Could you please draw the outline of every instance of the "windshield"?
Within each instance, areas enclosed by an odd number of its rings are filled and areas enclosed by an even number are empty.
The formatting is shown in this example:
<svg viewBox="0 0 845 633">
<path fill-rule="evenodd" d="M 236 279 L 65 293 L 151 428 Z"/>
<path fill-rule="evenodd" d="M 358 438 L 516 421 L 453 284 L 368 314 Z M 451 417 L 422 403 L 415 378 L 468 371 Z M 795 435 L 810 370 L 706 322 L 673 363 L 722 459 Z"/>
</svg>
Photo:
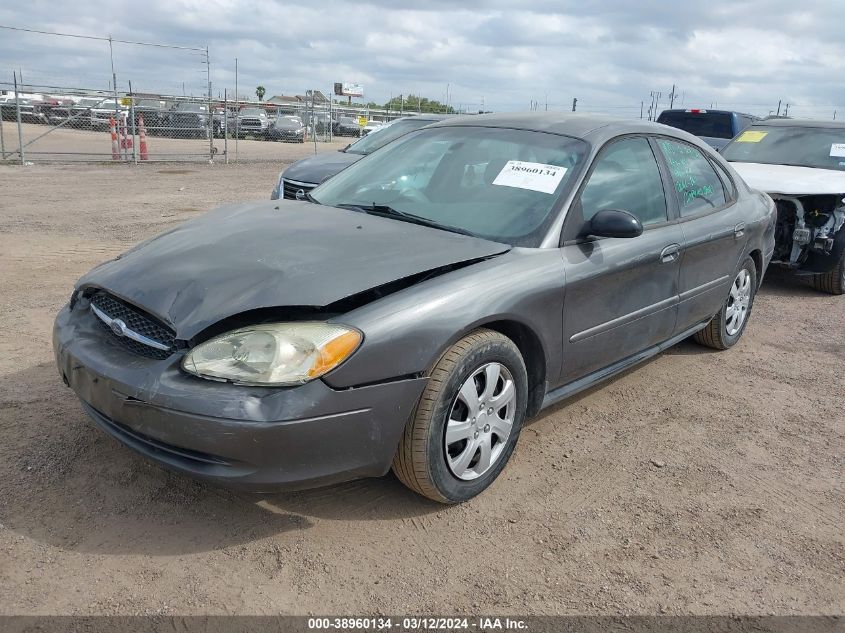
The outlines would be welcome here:
<svg viewBox="0 0 845 633">
<path fill-rule="evenodd" d="M 281 117 L 277 118 L 275 123 L 276 127 L 291 128 L 298 128 L 302 127 L 302 123 L 299 119 L 291 117 Z"/>
<path fill-rule="evenodd" d="M 152 108 L 158 109 L 161 107 L 160 102 L 151 100 L 142 100 L 137 103 L 135 107 Z"/>
<path fill-rule="evenodd" d="M 262 109 L 258 108 L 245 108 L 240 111 L 240 116 L 258 117 L 265 116 L 266 112 Z"/>
<path fill-rule="evenodd" d="M 796 126 L 753 126 L 747 129 L 722 150 L 722 154 L 728 161 L 791 165 L 845 171 L 845 128 L 821 128 Z"/>
<path fill-rule="evenodd" d="M 660 114 L 656 122 L 686 131 L 696 136 L 703 137 L 731 139 L 734 135 L 731 120 L 731 115 L 727 113 L 666 111 Z"/>
<path fill-rule="evenodd" d="M 312 191 L 311 195 L 316 202 L 333 206 L 350 205 L 365 211 L 395 210 L 445 227 L 503 243 L 526 246 L 539 246 L 545 231 L 554 218 L 552 211 L 556 202 L 572 180 L 588 149 L 587 143 L 579 139 L 547 133 L 501 128 L 467 127 L 450 126 L 425 129 L 410 133 L 383 149 L 355 163 Z"/>
<path fill-rule="evenodd" d="M 182 112 L 207 112 L 207 106 L 201 104 L 189 103 L 180 103 L 175 106 L 174 110 Z"/>
<path fill-rule="evenodd" d="M 433 123 L 430 119 L 421 120 L 417 119 L 406 119 L 399 120 L 380 130 L 378 134 L 365 136 L 353 144 L 345 151 L 352 154 L 367 155 L 382 147 L 392 141 L 412 131 Z"/>
</svg>

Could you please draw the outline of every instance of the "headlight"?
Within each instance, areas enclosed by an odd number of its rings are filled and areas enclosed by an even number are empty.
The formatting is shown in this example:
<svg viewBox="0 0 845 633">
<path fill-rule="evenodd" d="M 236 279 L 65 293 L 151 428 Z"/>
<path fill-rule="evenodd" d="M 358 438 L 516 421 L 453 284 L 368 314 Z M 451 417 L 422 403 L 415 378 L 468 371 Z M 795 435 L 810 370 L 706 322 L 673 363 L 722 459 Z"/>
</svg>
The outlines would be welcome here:
<svg viewBox="0 0 845 633">
<path fill-rule="evenodd" d="M 189 373 L 205 378 L 229 380 L 240 384 L 270 386 L 298 385 L 319 377 L 338 366 L 358 348 L 362 339 L 361 332 L 344 326 L 321 322 L 263 324 L 242 328 L 216 337 L 193 348 L 183 359 L 182 368 Z"/>
</svg>

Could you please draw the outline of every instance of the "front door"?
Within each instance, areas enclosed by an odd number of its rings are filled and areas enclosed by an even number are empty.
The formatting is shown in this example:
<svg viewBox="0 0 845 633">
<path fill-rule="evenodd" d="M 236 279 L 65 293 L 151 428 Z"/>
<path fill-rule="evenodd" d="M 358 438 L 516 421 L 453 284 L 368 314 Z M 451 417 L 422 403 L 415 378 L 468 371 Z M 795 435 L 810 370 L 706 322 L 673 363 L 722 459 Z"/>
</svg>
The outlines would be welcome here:
<svg viewBox="0 0 845 633">
<path fill-rule="evenodd" d="M 568 383 L 637 353 L 671 337 L 676 321 L 680 264 L 684 242 L 683 233 L 669 210 L 662 178 L 652 147 L 645 137 L 634 136 L 613 140 L 599 153 L 577 199 L 565 219 L 562 252 L 565 269 L 563 360 L 560 384 Z M 622 209 L 630 212 L 639 218 L 644 228 L 643 234 L 634 238 L 592 238 L 585 235 L 585 227 L 594 214 L 603 209 Z"/>
</svg>

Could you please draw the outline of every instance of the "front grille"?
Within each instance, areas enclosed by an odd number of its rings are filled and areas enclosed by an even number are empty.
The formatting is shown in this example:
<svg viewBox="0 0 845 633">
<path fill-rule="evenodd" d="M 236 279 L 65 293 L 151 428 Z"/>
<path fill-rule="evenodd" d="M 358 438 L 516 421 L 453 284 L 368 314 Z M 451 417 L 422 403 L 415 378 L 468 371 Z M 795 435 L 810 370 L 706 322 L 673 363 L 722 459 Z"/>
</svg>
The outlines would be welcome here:
<svg viewBox="0 0 845 633">
<path fill-rule="evenodd" d="M 299 181 L 294 181 L 283 179 L 283 198 L 288 199 L 297 199 L 296 193 L 300 190 L 305 194 L 309 192 L 317 186 L 313 183 L 307 183 Z"/>
<path fill-rule="evenodd" d="M 261 127 L 262 123 L 259 119 L 241 119 L 240 124 L 241 127 Z"/>
<path fill-rule="evenodd" d="M 131 339 L 125 336 L 119 336 L 113 332 L 111 328 L 98 318 L 97 319 L 105 331 L 109 333 L 111 339 L 133 353 L 156 359 L 165 359 L 176 349 L 175 340 L 175 335 L 171 330 L 140 310 L 104 292 L 98 292 L 90 297 L 91 304 L 112 319 L 119 319 L 124 322 L 128 329 L 161 344 L 168 346 L 169 350 L 161 350 Z"/>
</svg>

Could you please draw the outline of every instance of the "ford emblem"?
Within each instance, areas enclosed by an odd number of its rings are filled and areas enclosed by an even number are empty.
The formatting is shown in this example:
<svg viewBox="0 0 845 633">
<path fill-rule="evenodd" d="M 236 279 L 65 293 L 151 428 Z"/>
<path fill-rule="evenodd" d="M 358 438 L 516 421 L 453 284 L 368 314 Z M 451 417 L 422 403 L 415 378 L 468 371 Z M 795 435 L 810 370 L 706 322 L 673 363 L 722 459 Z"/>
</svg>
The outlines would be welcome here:
<svg viewBox="0 0 845 633">
<path fill-rule="evenodd" d="M 110 322 L 110 327 L 113 333 L 117 336 L 124 337 L 127 328 L 126 323 L 119 319 L 115 319 Z"/>
</svg>

